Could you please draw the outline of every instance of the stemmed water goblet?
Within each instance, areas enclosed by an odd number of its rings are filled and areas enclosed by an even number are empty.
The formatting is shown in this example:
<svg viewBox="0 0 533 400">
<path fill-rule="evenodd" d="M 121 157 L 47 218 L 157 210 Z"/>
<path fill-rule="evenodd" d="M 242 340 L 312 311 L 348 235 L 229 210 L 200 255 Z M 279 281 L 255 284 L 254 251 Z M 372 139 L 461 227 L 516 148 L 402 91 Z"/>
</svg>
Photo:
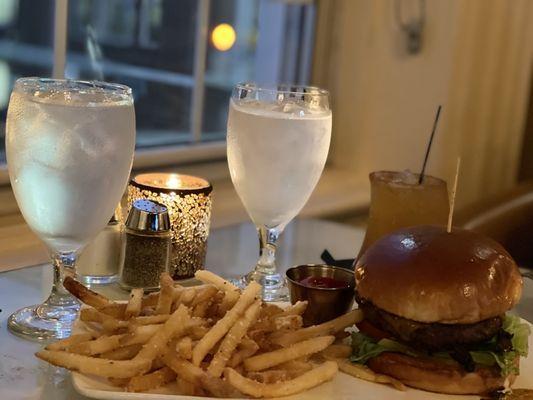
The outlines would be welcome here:
<svg viewBox="0 0 533 400">
<path fill-rule="evenodd" d="M 278 301 L 287 299 L 286 279 L 277 271 L 275 263 L 276 244 L 279 236 L 287 224 L 298 214 L 309 198 L 321 175 L 326 161 L 330 143 L 332 116 L 329 106 L 329 96 L 327 91 L 315 87 L 282 85 L 274 86 L 261 86 L 251 83 L 235 85 L 230 101 L 227 134 L 227 154 L 231 177 L 236 190 L 248 213 L 258 230 L 260 243 L 260 256 L 252 272 L 234 282 L 243 287 L 253 279 L 263 286 L 263 299 L 267 301 Z"/>
<path fill-rule="evenodd" d="M 51 255 L 54 272 L 54 280 L 51 294 L 42 304 L 23 308 L 8 317 L 8 327 L 12 333 L 28 338 L 43 340 L 70 336 L 72 324 L 80 304 L 63 288 L 62 281 L 65 274 L 73 274 L 78 253 L 104 228 L 119 202 L 127 184 L 132 163 L 135 143 L 135 117 L 131 89 L 122 85 L 98 82 L 36 78 L 21 78 L 16 81 L 9 103 L 6 128 L 6 150 L 10 180 L 17 202 L 27 224 L 46 245 Z"/>
</svg>

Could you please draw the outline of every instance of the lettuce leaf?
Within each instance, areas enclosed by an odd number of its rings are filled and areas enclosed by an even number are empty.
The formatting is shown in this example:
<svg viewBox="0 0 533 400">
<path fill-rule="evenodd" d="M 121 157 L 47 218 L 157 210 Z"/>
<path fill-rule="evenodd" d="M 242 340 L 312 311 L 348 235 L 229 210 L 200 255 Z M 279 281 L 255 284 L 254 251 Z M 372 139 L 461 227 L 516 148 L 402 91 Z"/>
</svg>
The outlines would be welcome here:
<svg viewBox="0 0 533 400">
<path fill-rule="evenodd" d="M 530 326 L 526 323 L 521 322 L 520 318 L 516 316 L 512 315 L 506 315 L 503 321 L 503 329 L 507 332 L 513 335 L 511 341 L 513 346 L 513 350 L 517 352 L 521 356 L 526 357 L 528 354 L 528 338 L 531 332 Z"/>
<path fill-rule="evenodd" d="M 369 337 L 359 332 L 352 332 L 352 355 L 350 358 L 351 361 L 355 363 L 364 364 L 370 359 L 375 357 L 384 352 L 392 350 L 379 345 L 378 343 L 374 341 Z"/>
<path fill-rule="evenodd" d="M 497 346 L 497 341 L 495 337 L 486 342 L 477 346 L 469 352 L 475 363 L 486 366 L 498 365 L 500 367 L 502 376 L 506 376 L 512 373 L 518 373 L 518 366 L 514 363 L 517 356 L 527 356 L 528 352 L 528 337 L 530 333 L 530 328 L 528 324 L 522 323 L 519 317 L 509 315 L 505 315 L 503 322 L 503 329 L 512 335 L 511 341 L 513 348 L 509 351 L 500 351 Z M 360 332 L 354 332 L 352 335 L 352 344 L 353 352 L 350 360 L 355 363 L 365 364 L 370 359 L 384 352 L 395 352 L 417 357 L 423 356 L 427 357 L 428 354 L 416 351 L 405 345 L 390 339 L 384 339 L 377 341 L 367 336 Z M 431 355 L 435 357 L 452 360 L 451 356 L 446 352 L 438 352 Z"/>
<path fill-rule="evenodd" d="M 496 352 L 486 351 L 471 351 L 470 353 L 474 362 L 481 365 L 488 366 L 492 366 L 496 364 L 500 367 L 502 376 L 507 376 L 512 373 L 517 375 L 519 372 L 518 366 L 514 363 L 517 355 L 515 351 Z"/>
<path fill-rule="evenodd" d="M 350 360 L 355 363 L 365 364 L 370 359 L 384 352 L 395 352 L 410 355 L 415 357 L 420 356 L 420 354 L 407 346 L 390 339 L 382 339 L 376 342 L 375 340 L 359 332 L 352 332 L 352 346 L 353 352 Z"/>
</svg>

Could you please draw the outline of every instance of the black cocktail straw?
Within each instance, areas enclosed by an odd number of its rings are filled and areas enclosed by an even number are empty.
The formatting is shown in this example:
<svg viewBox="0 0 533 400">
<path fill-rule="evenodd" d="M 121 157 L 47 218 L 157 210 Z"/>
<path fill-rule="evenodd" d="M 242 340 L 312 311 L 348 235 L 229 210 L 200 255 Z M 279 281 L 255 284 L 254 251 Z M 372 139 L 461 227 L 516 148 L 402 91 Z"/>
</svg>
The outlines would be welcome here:
<svg viewBox="0 0 533 400">
<path fill-rule="evenodd" d="M 433 140 L 436 130 L 442 106 L 440 105 L 439 104 L 436 114 L 434 122 L 433 127 L 429 141 L 426 151 L 424 160 L 421 172 L 419 176 L 418 184 L 422 184 L 428 159 L 432 144 Z"/>
</svg>

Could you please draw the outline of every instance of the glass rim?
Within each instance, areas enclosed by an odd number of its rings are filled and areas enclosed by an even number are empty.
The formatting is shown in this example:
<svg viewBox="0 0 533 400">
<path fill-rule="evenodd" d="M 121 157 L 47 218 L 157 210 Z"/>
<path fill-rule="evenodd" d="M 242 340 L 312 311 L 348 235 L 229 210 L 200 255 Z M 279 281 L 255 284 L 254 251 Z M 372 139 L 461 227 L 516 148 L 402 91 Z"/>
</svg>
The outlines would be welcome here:
<svg viewBox="0 0 533 400">
<path fill-rule="evenodd" d="M 49 84 L 53 84 L 64 85 L 64 89 L 68 89 L 71 84 L 75 85 L 80 88 L 85 86 L 89 88 L 97 88 L 109 92 L 122 95 L 132 96 L 132 89 L 128 86 L 117 83 L 94 80 L 87 80 L 47 78 L 31 76 L 29 77 L 21 77 L 16 80 L 14 86 L 14 91 L 17 91 L 21 85 L 26 89 L 38 90 L 41 88 L 55 88 Z"/>
<path fill-rule="evenodd" d="M 422 189 L 424 186 L 427 190 L 427 186 L 436 186 L 434 187 L 446 186 L 446 181 L 438 177 L 426 174 L 425 173 L 422 185 L 418 183 L 420 173 L 407 170 L 400 171 L 384 170 L 379 170 L 369 173 L 369 180 L 371 184 L 381 184 L 405 188 L 418 188 Z M 402 180 L 403 176 L 407 173 L 411 174 L 416 180 L 412 183 L 407 182 L 409 181 Z"/>
<path fill-rule="evenodd" d="M 234 89 L 241 90 L 261 92 L 275 94 L 289 94 L 300 95 L 323 96 L 329 97 L 330 94 L 328 90 L 316 86 L 284 83 L 278 84 L 261 84 L 251 81 L 246 81 L 235 84 Z M 287 87 L 289 89 L 283 89 L 283 87 Z"/>
</svg>

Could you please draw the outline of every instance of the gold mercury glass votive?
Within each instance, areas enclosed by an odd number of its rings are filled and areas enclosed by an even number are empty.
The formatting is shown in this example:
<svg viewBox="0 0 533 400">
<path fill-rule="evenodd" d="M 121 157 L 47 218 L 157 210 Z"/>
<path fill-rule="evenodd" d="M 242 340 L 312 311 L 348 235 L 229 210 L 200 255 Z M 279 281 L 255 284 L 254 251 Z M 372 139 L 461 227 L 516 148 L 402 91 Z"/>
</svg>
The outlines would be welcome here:
<svg viewBox="0 0 533 400">
<path fill-rule="evenodd" d="M 207 180 L 197 177 L 173 173 L 147 173 L 135 176 L 130 182 L 128 189 L 128 211 L 135 200 L 143 198 L 165 205 L 168 209 L 170 219 L 172 236 L 172 252 L 170 264 L 170 271 L 175 279 L 182 279 L 191 278 L 197 270 L 204 268 L 210 224 L 211 208 L 211 196 L 212 186 Z"/>
</svg>

